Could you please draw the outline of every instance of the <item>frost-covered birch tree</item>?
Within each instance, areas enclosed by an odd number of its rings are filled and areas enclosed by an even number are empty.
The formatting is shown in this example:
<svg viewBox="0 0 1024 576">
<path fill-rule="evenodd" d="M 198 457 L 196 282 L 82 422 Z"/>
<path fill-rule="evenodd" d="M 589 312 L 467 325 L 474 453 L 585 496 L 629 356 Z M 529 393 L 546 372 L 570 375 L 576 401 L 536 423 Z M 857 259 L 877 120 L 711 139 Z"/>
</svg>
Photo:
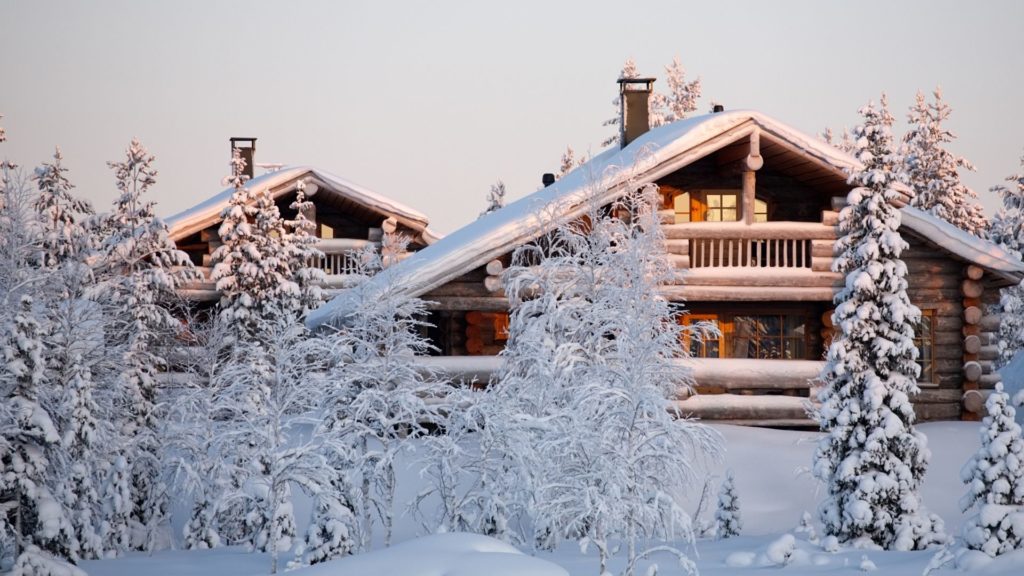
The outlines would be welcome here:
<svg viewBox="0 0 1024 576">
<path fill-rule="evenodd" d="M 505 203 L 506 189 L 504 182 L 499 179 L 495 184 L 491 185 L 487 198 L 488 205 L 480 215 L 481 216 L 500 209 L 504 207 Z"/>
<path fill-rule="evenodd" d="M 892 145 L 891 122 L 884 95 L 879 109 L 870 103 L 860 110 L 864 122 L 854 130 L 858 159 L 864 166 L 848 176 L 853 189 L 848 196 L 848 206 L 841 211 L 835 270 L 846 275 L 845 286 L 835 298 L 835 336 L 828 350 L 816 417 L 824 434 L 814 456 L 813 473 L 824 485 L 826 495 L 819 512 L 826 533 L 841 541 L 899 550 L 919 549 L 943 540 L 941 520 L 922 511 L 919 490 L 930 456 L 924 435 L 914 429 L 914 412 L 910 397 L 918 392 L 914 327 L 921 313 L 907 298 L 906 266 L 899 257 L 908 244 L 899 235 L 900 213 L 891 202 L 896 195 L 893 185 L 898 181 L 899 159 Z"/>
<path fill-rule="evenodd" d="M 962 511 L 977 510 L 966 522 L 962 530 L 964 545 L 969 549 L 978 550 L 994 557 L 1011 551 L 1024 549 L 1024 535 L 1019 528 L 1024 525 L 1024 440 L 1020 426 L 1015 422 L 1015 411 L 1002 384 L 998 383 L 986 402 L 986 415 L 979 430 L 981 446 L 961 470 L 961 478 L 967 486 L 967 492 L 961 500 Z"/>
<path fill-rule="evenodd" d="M 436 412 L 432 402 L 447 395 L 447 387 L 414 365 L 414 357 L 428 353 L 430 346 L 420 332 L 426 312 L 424 301 L 407 295 L 387 279 L 391 271 L 385 267 L 379 274 L 385 287 L 383 292 L 371 292 L 363 284 L 348 291 L 351 306 L 345 317 L 331 319 L 336 329 L 326 336 L 331 348 L 332 367 L 329 372 L 332 387 L 326 396 L 332 411 L 330 427 L 335 434 L 349 439 L 354 450 L 354 461 L 349 463 L 359 469 L 357 503 L 362 525 L 362 548 L 369 544 L 375 515 L 383 526 L 385 546 L 390 544 L 393 522 L 396 481 L 395 457 L 408 446 L 408 441 L 425 434 L 426 425 L 436 421 Z M 371 268 L 380 269 L 382 264 L 371 264 Z"/>
<path fill-rule="evenodd" d="M 937 88 L 933 93 L 935 102 L 927 103 L 923 94 L 918 92 L 908 115 L 909 128 L 902 145 L 903 166 L 915 195 L 910 204 L 951 223 L 977 236 L 984 237 L 987 231 L 988 225 L 976 193 L 961 182 L 959 173 L 961 169 L 974 171 L 974 167 L 966 158 L 955 155 L 946 148 L 955 138 L 954 134 L 942 126 L 951 113 L 951 108 L 943 101 L 941 90 Z"/>
<path fill-rule="evenodd" d="M 499 407 L 509 423 L 501 428 L 514 463 L 518 460 L 530 494 L 528 506 L 539 546 L 549 547 L 568 537 L 598 550 L 602 572 L 619 541 L 626 550 L 626 575 L 634 574 L 639 562 L 657 553 L 671 553 L 684 566 L 693 566 L 685 553 L 667 542 L 693 540 L 691 521 L 675 499 L 697 477 L 702 461 L 718 456 L 718 437 L 712 430 L 673 414 L 671 398 L 690 385 L 687 374 L 672 361 L 681 354 L 678 311 L 657 293 L 657 285 L 676 274 L 667 259 L 655 212 L 656 187 L 644 186 L 606 208 L 596 207 L 588 220 L 568 224 L 517 251 L 504 280 L 513 306 L 503 371 L 489 402 Z M 660 540 L 667 543 L 643 549 L 640 543 Z"/>
<path fill-rule="evenodd" d="M 261 325 L 266 337 L 258 341 L 240 343 L 235 353 L 216 374 L 213 385 L 216 391 L 210 410 L 219 416 L 211 446 L 221 461 L 244 467 L 241 474 L 245 481 L 245 491 L 237 496 L 251 499 L 252 547 L 271 554 L 271 573 L 277 573 L 279 554 L 291 550 L 296 533 L 290 492 L 295 486 L 315 497 L 333 489 L 337 472 L 329 464 L 341 445 L 323 424 L 325 417 L 322 399 L 326 364 L 330 358 L 324 340 L 308 338 L 302 326 L 280 319 Z"/>
<path fill-rule="evenodd" d="M 652 109 L 650 126 L 654 127 L 684 119 L 697 110 L 697 101 L 701 95 L 701 81 L 700 77 L 687 83 L 685 69 L 677 55 L 670 65 L 665 67 L 666 77 L 667 93 L 653 95 L 651 102 Z"/>
</svg>

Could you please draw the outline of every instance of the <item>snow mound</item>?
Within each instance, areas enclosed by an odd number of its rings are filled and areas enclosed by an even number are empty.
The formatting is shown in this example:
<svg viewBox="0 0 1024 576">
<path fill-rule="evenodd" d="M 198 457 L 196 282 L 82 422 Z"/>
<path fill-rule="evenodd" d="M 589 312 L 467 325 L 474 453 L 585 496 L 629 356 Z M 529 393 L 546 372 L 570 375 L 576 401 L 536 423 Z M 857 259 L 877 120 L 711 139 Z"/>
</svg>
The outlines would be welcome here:
<svg viewBox="0 0 1024 576">
<path fill-rule="evenodd" d="M 427 536 L 394 545 L 388 548 L 348 557 L 310 567 L 288 572 L 295 576 L 331 576 L 343 574 L 359 574 L 379 576 L 489 576 L 568 576 L 568 571 L 550 562 L 526 555 L 510 545 L 489 537 L 464 533 L 445 533 Z"/>
</svg>

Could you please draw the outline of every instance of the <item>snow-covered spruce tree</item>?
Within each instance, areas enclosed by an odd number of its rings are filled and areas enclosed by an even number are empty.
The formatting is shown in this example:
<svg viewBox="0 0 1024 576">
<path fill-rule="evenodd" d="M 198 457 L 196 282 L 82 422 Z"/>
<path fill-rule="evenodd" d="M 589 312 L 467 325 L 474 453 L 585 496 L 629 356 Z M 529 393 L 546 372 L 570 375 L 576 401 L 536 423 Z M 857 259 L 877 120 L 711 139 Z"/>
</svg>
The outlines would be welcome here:
<svg viewBox="0 0 1024 576">
<path fill-rule="evenodd" d="M 977 201 L 977 194 L 960 181 L 959 169 L 974 170 L 973 166 L 967 159 L 955 155 L 946 148 L 956 136 L 942 126 L 951 113 L 951 109 L 942 99 L 941 89 L 934 90 L 934 103 L 926 103 L 924 95 L 919 91 L 908 115 L 909 128 L 903 143 L 903 166 L 915 195 L 911 204 L 951 223 L 977 236 L 984 237 L 988 227 L 982 208 Z"/>
<path fill-rule="evenodd" d="M 114 413 L 106 393 L 102 407 L 95 397 L 95 371 L 110 360 L 102 336 L 106 328 L 106 316 L 101 306 L 89 298 L 95 282 L 88 260 L 94 256 L 96 242 L 86 225 L 86 218 L 94 212 L 88 202 L 75 198 L 58 148 L 53 162 L 36 169 L 34 178 L 39 191 L 34 203 L 40 229 L 42 250 L 37 264 L 50 271 L 46 289 L 38 291 L 46 311 L 46 360 L 51 388 L 52 403 L 56 406 L 55 422 L 62 435 L 60 456 L 54 459 L 53 489 L 62 503 L 71 513 L 70 517 L 79 546 L 79 556 L 86 559 L 99 558 L 103 551 L 99 528 L 99 498 L 96 486 L 106 466 L 105 447 L 112 443 L 108 423 Z"/>
<path fill-rule="evenodd" d="M 1015 550 L 1024 549 L 1024 485 L 1024 440 L 1020 426 L 1015 422 L 1015 410 L 1009 403 L 1009 397 L 1003 390 L 1001 382 L 986 401 L 987 414 L 980 428 L 981 447 L 961 470 L 961 477 L 969 489 L 961 501 L 961 509 L 966 512 L 975 507 L 978 511 L 967 520 L 962 530 L 964 545 L 969 549 L 981 551 L 993 557 Z"/>
<path fill-rule="evenodd" d="M 313 210 L 313 203 L 309 201 L 305 193 L 306 183 L 300 180 L 297 184 L 296 197 L 290 208 L 296 212 L 295 219 L 287 223 L 289 231 L 285 245 L 285 252 L 292 274 L 291 280 L 298 287 L 299 297 L 294 304 L 297 308 L 291 312 L 300 319 L 304 319 L 308 312 L 317 308 L 323 303 L 324 297 L 322 287 L 325 277 L 324 271 L 316 265 L 324 255 L 316 247 L 316 224 L 306 216 Z"/>
<path fill-rule="evenodd" d="M 394 465 L 395 457 L 409 445 L 409 441 L 422 436 L 437 419 L 434 401 L 447 395 L 448 387 L 413 364 L 413 357 L 427 354 L 430 346 L 420 333 L 426 311 L 424 301 L 407 295 L 394 283 L 389 281 L 390 269 L 385 267 L 377 276 L 382 279 L 383 291 L 369 291 L 364 284 L 351 289 L 348 294 L 352 304 L 345 317 L 331 319 L 336 328 L 324 338 L 331 346 L 333 363 L 328 378 L 332 384 L 327 401 L 333 411 L 330 426 L 334 433 L 349 439 L 354 447 L 355 458 L 361 477 L 356 504 L 361 507 L 363 547 L 367 545 L 371 536 L 374 512 L 383 525 L 385 546 L 390 544 L 393 520 L 396 479 Z M 372 268 L 381 269 L 382 264 L 371 264 Z"/>
<path fill-rule="evenodd" d="M 993 242 L 1010 251 L 1019 257 L 1024 253 L 1024 173 L 1006 177 L 1011 186 L 1002 185 L 993 187 L 991 191 L 999 193 L 1002 200 L 1002 206 L 993 218 L 989 232 L 989 237 Z M 999 333 L 999 349 L 1002 362 L 1008 362 L 1018 350 L 1024 347 L 1024 287 L 1018 285 L 1005 288 L 1001 291 L 1000 299 L 1001 317 Z M 1020 163 L 1024 167 L 1024 156 Z"/>
<path fill-rule="evenodd" d="M 341 449 L 338 439 L 323 425 L 326 416 L 322 397 L 326 383 L 322 378 L 329 353 L 323 340 L 309 338 L 303 327 L 284 319 L 277 319 L 259 326 L 265 336 L 259 340 L 238 343 L 232 356 L 215 375 L 213 384 L 216 394 L 211 407 L 213 413 L 220 415 L 214 430 L 212 449 L 222 462 L 237 463 L 244 468 L 245 491 L 238 496 L 252 498 L 253 548 L 271 553 L 271 573 L 277 572 L 279 554 L 291 549 L 295 531 L 290 492 L 293 485 L 315 497 L 333 488 L 337 473 L 328 463 Z"/>
<path fill-rule="evenodd" d="M 742 528 L 742 521 L 740 513 L 740 502 L 735 490 L 733 474 L 728 471 L 719 491 L 718 503 L 715 515 L 717 530 L 716 529 L 717 538 L 722 539 L 738 536 Z"/>
<path fill-rule="evenodd" d="M 41 265 L 55 267 L 69 258 L 75 257 L 92 248 L 91 239 L 84 225 L 84 219 L 93 214 L 93 209 L 88 202 L 74 197 L 71 191 L 74 187 L 67 178 L 67 169 L 62 166 L 63 157 L 59 148 L 55 151 L 52 163 L 45 163 L 34 172 L 39 192 L 36 198 L 35 207 L 40 216 L 43 233 L 42 243 L 45 261 Z"/>
<path fill-rule="evenodd" d="M 296 282 L 296 272 L 291 265 L 289 242 L 291 236 L 269 191 L 264 189 L 255 194 L 245 186 L 244 163 L 239 151 L 235 149 L 232 161 L 232 174 L 229 181 L 235 189 L 228 205 L 222 212 L 223 221 L 219 229 L 219 235 L 223 244 L 212 254 L 213 268 L 212 276 L 221 295 L 219 318 L 227 330 L 223 344 L 229 348 L 262 336 L 261 324 L 290 316 L 302 309 L 304 300 L 312 296 L 311 290 L 304 292 Z M 303 252 L 312 246 L 305 246 L 299 251 Z M 310 279 L 303 275 L 300 280 Z"/>
<path fill-rule="evenodd" d="M 15 310 L 5 321 L 0 334 L 0 388 L 3 394 L 0 412 L 0 508 L 4 515 L 3 530 L 13 534 L 15 545 L 14 555 L 32 554 L 33 549 L 46 552 L 56 557 L 46 564 L 59 568 L 60 559 L 77 560 L 78 545 L 72 526 L 62 506 L 50 489 L 47 477 L 52 458 L 59 447 L 60 438 L 52 412 L 41 400 L 46 382 L 45 358 L 42 330 L 30 296 L 23 295 L 15 302 L 5 302 L 5 308 L 13 306 Z"/>
<path fill-rule="evenodd" d="M 115 324 L 110 331 L 115 339 L 111 344 L 120 351 L 121 370 L 116 383 L 122 399 L 120 432 L 131 475 L 131 548 L 149 550 L 168 541 L 168 514 L 166 489 L 161 479 L 163 468 L 160 452 L 159 427 L 161 422 L 156 375 L 166 362 L 156 351 L 180 330 L 180 324 L 168 308 L 177 298 L 175 291 L 183 283 L 200 278 L 186 254 L 176 249 L 168 234 L 168 228 L 154 213 L 154 203 L 143 198 L 154 184 L 157 173 L 153 166 L 154 158 L 137 139 L 133 139 L 126 151 L 125 161 L 107 163 L 114 170 L 119 196 L 111 213 L 101 216 L 102 227 L 108 234 L 104 241 L 100 266 L 100 294 L 112 311 Z"/>
<path fill-rule="evenodd" d="M 354 506 L 348 498 L 348 488 L 343 479 L 327 490 L 322 491 L 315 497 L 313 513 L 302 548 L 305 562 L 312 565 L 328 561 L 351 554 L 359 547 L 358 521 L 354 513 Z"/>
<path fill-rule="evenodd" d="M 923 514 L 918 491 L 930 457 L 924 435 L 913 429 L 914 413 L 909 397 L 918 392 L 913 325 L 919 320 L 920 312 L 907 298 L 906 266 L 899 257 L 908 244 L 899 235 L 900 213 L 891 203 L 897 192 L 892 187 L 898 180 L 899 159 L 892 147 L 891 122 L 884 95 L 879 110 L 872 103 L 862 108 L 863 124 L 853 130 L 862 168 L 850 174 L 849 183 L 855 187 L 848 195 L 848 206 L 840 213 L 840 236 L 834 270 L 846 274 L 845 288 L 835 297 L 836 308 L 832 319 L 837 331 L 828 351 L 816 417 L 824 433 L 814 456 L 813 474 L 825 484 L 826 497 L 819 510 L 825 533 L 844 542 L 901 550 L 919 549 L 943 540 L 941 520 Z"/>
<path fill-rule="evenodd" d="M 603 148 L 619 142 L 621 137 L 620 98 L 618 93 L 612 102 L 615 112 L 613 117 L 603 122 L 601 126 L 614 126 L 617 131 L 600 143 Z M 631 57 L 625 61 L 619 75 L 618 79 L 628 79 L 640 77 L 635 60 Z"/>
<path fill-rule="evenodd" d="M 487 198 L 488 205 L 480 215 L 481 216 L 500 209 L 504 207 L 505 203 L 506 188 L 504 182 L 499 179 L 495 184 L 491 185 Z"/>
<path fill-rule="evenodd" d="M 534 501 L 529 505 L 541 544 L 548 545 L 569 537 L 598 548 L 602 572 L 613 549 L 612 540 L 622 541 L 627 553 L 625 575 L 632 575 L 640 561 L 658 552 L 672 553 L 683 566 L 693 566 L 683 551 L 668 544 L 639 549 L 640 541 L 693 541 L 690 518 L 674 500 L 698 474 L 696 468 L 705 460 L 719 455 L 718 435 L 704 426 L 673 415 L 671 399 L 691 382 L 673 361 L 682 353 L 678 344 L 682 328 L 671 305 L 657 293 L 658 284 L 676 274 L 666 257 L 654 206 L 658 194 L 655 186 L 643 186 L 606 208 L 593 211 L 589 224 L 567 225 L 536 244 L 517 251 L 506 278 L 513 309 L 504 371 L 495 392 L 510 399 L 518 424 L 509 427 L 508 436 L 535 447 L 514 454 L 526 462 Z"/>
</svg>

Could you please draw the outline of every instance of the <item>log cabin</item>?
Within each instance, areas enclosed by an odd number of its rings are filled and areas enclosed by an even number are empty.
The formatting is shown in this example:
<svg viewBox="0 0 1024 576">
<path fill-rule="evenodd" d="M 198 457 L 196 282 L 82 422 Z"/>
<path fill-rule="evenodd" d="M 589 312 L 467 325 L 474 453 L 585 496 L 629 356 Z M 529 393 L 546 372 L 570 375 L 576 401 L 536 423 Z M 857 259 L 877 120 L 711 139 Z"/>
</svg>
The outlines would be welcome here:
<svg viewBox="0 0 1024 576">
<path fill-rule="evenodd" d="M 424 214 L 361 186 L 317 168 L 305 166 L 289 167 L 274 166 L 274 170 L 252 178 L 252 147 L 241 148 L 247 161 L 247 187 L 254 192 L 268 191 L 285 220 L 297 217 L 292 207 L 299 183 L 304 183 L 304 191 L 313 207 L 305 216 L 315 224 L 315 233 L 318 239 L 317 248 L 324 255 L 316 264 L 326 272 L 325 292 L 331 296 L 346 285 L 351 274 L 358 269 L 357 254 L 366 247 L 380 246 L 383 234 L 398 234 L 407 240 L 406 253 L 395 255 L 397 260 L 436 241 L 437 237 L 428 227 L 429 222 Z M 178 294 L 199 307 L 209 306 L 221 298 L 211 278 L 211 260 L 213 252 L 221 245 L 218 230 L 222 221 L 221 213 L 228 204 L 234 190 L 229 187 L 193 207 L 166 219 L 171 238 L 203 274 L 203 281 L 182 287 Z M 232 138 L 232 148 L 241 140 L 256 142 L 255 139 Z"/>
<path fill-rule="evenodd" d="M 685 302 L 684 322 L 702 320 L 717 323 L 722 335 L 715 339 L 680 343 L 691 356 L 678 362 L 692 370 L 696 394 L 681 392 L 676 403 L 684 414 L 717 422 L 780 427 L 812 427 L 804 408 L 814 392 L 832 330 L 833 299 L 845 281 L 832 267 L 839 212 L 848 195 L 847 171 L 858 166 L 858 160 L 769 116 L 755 111 L 719 111 L 648 130 L 646 105 L 652 79 L 639 79 L 640 88 L 622 83 L 622 145 L 609 149 L 558 181 L 468 225 L 411 256 L 371 283 L 390 283 L 429 302 L 431 330 L 428 335 L 439 354 L 420 362 L 457 380 L 487 382 L 500 368 L 500 353 L 507 335 L 509 303 L 502 290 L 502 270 L 509 264 L 512 251 L 563 222 L 579 218 L 594 200 L 607 205 L 631 185 L 657 183 L 662 203 L 659 214 L 669 257 L 683 273 L 681 282 L 660 289 L 672 301 Z M 921 393 L 914 399 L 918 420 L 978 419 L 986 389 L 994 387 L 999 289 L 1024 279 L 1024 263 L 1006 251 L 906 204 L 911 191 L 904 189 L 894 203 L 902 210 L 901 236 L 910 244 L 903 256 L 908 268 L 909 297 L 923 312 L 915 337 L 919 352 Z M 329 322 L 348 306 L 344 291 L 308 318 L 311 328 Z"/>
</svg>

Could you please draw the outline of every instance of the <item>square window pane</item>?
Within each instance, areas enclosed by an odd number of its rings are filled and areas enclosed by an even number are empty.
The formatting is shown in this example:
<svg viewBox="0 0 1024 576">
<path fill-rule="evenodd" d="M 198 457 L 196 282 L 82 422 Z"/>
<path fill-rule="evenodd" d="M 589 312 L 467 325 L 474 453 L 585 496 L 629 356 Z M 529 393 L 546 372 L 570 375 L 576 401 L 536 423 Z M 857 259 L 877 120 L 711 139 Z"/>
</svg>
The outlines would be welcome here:
<svg viewBox="0 0 1024 576">
<path fill-rule="evenodd" d="M 685 223 L 690 222 L 690 213 L 676 213 L 675 218 L 675 223 Z"/>
<path fill-rule="evenodd" d="M 722 211 L 722 221 L 731 222 L 737 220 L 737 210 L 734 208 L 723 208 Z"/>
<path fill-rule="evenodd" d="M 766 222 L 768 221 L 767 216 L 767 214 L 755 214 L 754 219 L 755 222 Z"/>
<path fill-rule="evenodd" d="M 737 199 L 736 195 L 722 195 L 722 206 L 728 208 L 735 208 L 737 205 Z"/>
<path fill-rule="evenodd" d="M 707 221 L 712 222 L 718 222 L 722 221 L 721 218 L 721 214 L 720 209 L 712 209 L 707 212 Z"/>
<path fill-rule="evenodd" d="M 708 194 L 706 198 L 708 207 L 715 208 L 721 207 L 722 196 L 718 194 Z"/>
</svg>

